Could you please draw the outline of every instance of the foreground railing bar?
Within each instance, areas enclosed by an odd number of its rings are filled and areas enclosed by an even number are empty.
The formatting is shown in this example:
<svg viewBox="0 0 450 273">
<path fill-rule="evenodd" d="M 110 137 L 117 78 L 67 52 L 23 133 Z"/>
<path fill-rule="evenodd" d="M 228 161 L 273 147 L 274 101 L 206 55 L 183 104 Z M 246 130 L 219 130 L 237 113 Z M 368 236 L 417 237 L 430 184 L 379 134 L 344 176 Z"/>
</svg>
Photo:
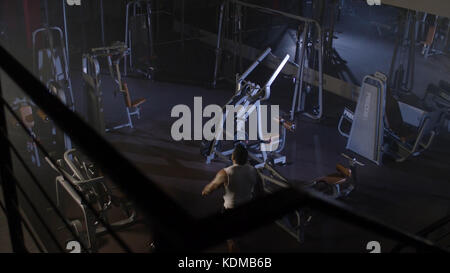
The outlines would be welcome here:
<svg viewBox="0 0 450 273">
<path fill-rule="evenodd" d="M 448 215 L 443 218 L 428 226 L 417 233 L 420 236 L 428 236 L 428 235 L 444 225 L 445 225 L 450 223 L 450 215 Z"/>
<path fill-rule="evenodd" d="M 427 237 L 428 235 L 444 225 L 450 223 L 450 215 L 448 215 L 443 218 L 438 220 L 432 224 L 426 227 L 417 233 L 415 233 L 419 236 L 423 237 Z M 398 244 L 390 251 L 393 252 L 398 252 L 402 250 L 404 248 L 408 246 L 404 244 Z"/>
<path fill-rule="evenodd" d="M 28 195 L 24 190 L 15 176 L 12 170 L 8 168 L 6 168 L 10 174 L 14 181 L 17 187 L 22 194 L 24 198 L 25 199 L 44 228 L 56 245 L 59 251 L 64 252 L 63 248 L 60 244 L 60 243 L 55 236 L 53 232 L 43 218 L 43 217 L 38 210 Z M 16 208 L 19 209 L 18 204 L 15 204 Z"/>
<path fill-rule="evenodd" d="M 9 232 L 12 249 L 13 252 L 18 253 L 27 253 L 28 251 L 25 246 L 23 227 L 20 217 L 21 217 L 20 212 L 15 205 L 18 201 L 17 187 L 11 182 L 12 178 L 8 176 L 9 173 L 5 170 L 6 166 L 12 168 L 12 159 L 10 149 L 2 142 L 0 142 L 0 152 L 2 164 L 0 164 L 0 180 L 2 188 L 2 193 L 4 200 Z M 5 109 L 0 106 L 0 128 L 7 130 L 7 122 Z M 0 97 L 3 96 L 2 81 L 0 74 Z"/>
<path fill-rule="evenodd" d="M 63 215 L 57 206 L 53 201 L 34 174 L 29 167 L 25 162 L 16 148 L 6 136 L 4 131 L 0 129 L 0 136 L 6 140 L 10 148 L 16 156 L 23 167 L 30 177 L 33 182 L 38 188 L 44 197 L 44 198 L 50 205 L 53 210 L 56 214 L 63 222 L 65 226 L 69 231 L 73 237 L 77 240 L 84 249 L 88 249 L 84 243 L 80 238 L 74 231 L 72 226 L 68 223 Z"/>
<path fill-rule="evenodd" d="M 40 252 L 43 253 L 45 252 L 41 245 L 39 241 L 36 237 L 34 233 L 31 229 L 29 225 L 22 215 L 21 213 L 20 215 L 20 219 L 26 229 L 33 240 L 34 243 Z M 0 208 L 4 213 L 6 217 L 7 214 L 6 209 L 2 203 L 1 201 L 0 203 Z"/>
<path fill-rule="evenodd" d="M 232 212 L 226 212 L 221 215 L 214 215 L 201 220 L 195 229 L 198 234 L 204 235 L 196 238 L 199 249 L 214 245 L 234 236 L 250 231 L 255 228 L 272 222 L 283 217 L 286 213 L 291 212 L 298 208 L 306 205 L 311 208 L 315 208 L 328 215 L 338 219 L 343 220 L 392 239 L 404 242 L 417 248 L 432 252 L 449 252 L 435 245 L 430 241 L 386 224 L 372 217 L 366 216 L 339 202 L 328 198 L 322 194 L 299 188 L 297 189 L 291 188 L 281 190 L 270 195 L 243 206 Z M 213 234 L 207 230 L 214 231 Z"/>
<path fill-rule="evenodd" d="M 183 228 L 181 227 L 191 222 L 193 218 L 164 192 L 145 176 L 109 143 L 105 141 L 101 135 L 88 125 L 76 114 L 68 109 L 58 98 L 48 92 L 47 88 L 2 47 L 0 47 L 0 66 L 8 75 L 45 113 L 49 115 L 56 124 L 60 128 L 70 136 L 72 140 L 82 148 L 84 153 L 100 167 L 104 173 L 108 175 L 125 194 L 134 198 L 135 203 L 142 209 L 150 223 L 159 234 L 158 236 L 164 236 L 164 240 L 170 240 L 172 245 L 182 244 L 182 238 L 176 238 Z"/>
<path fill-rule="evenodd" d="M 110 225 L 103 220 L 93 206 L 89 203 L 84 194 L 79 191 L 75 186 L 70 183 L 68 184 L 79 196 L 84 205 L 92 212 L 98 222 L 105 227 L 105 228 L 113 238 L 126 252 L 131 252 L 129 247 L 116 233 Z M 14 111 L 11 107 L 4 99 L 5 98 L 0 98 L 1 104 L 6 107 L 6 108 L 10 113 L 17 121 L 22 128 L 26 133 L 34 142 L 39 150 L 43 153 L 45 157 L 49 159 L 54 166 L 60 171 L 62 176 L 67 180 L 65 181 L 70 181 L 70 177 L 67 177 L 66 173 L 61 170 L 59 166 L 55 161 L 49 154 L 45 148 L 29 130 L 27 130 L 26 126 L 23 122 Z M 84 249 L 88 250 L 87 248 Z"/>
</svg>

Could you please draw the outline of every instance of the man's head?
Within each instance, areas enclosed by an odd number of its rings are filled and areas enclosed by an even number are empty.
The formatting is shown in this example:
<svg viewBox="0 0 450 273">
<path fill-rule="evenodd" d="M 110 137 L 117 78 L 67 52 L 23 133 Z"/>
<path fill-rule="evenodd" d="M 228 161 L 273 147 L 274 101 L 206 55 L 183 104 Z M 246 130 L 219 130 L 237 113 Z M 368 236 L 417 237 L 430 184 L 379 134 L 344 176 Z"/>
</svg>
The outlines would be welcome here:
<svg viewBox="0 0 450 273">
<path fill-rule="evenodd" d="M 244 165 L 247 163 L 248 157 L 248 152 L 247 150 L 242 144 L 238 144 L 235 148 L 232 155 L 232 159 L 233 163 L 240 165 Z"/>
</svg>

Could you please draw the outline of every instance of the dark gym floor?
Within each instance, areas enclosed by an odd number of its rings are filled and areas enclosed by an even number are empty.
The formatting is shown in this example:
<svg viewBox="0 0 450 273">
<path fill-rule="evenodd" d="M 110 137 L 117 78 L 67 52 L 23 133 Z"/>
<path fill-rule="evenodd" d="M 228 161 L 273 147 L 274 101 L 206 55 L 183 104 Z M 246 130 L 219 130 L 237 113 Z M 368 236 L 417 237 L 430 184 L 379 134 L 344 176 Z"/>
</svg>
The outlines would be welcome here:
<svg viewBox="0 0 450 273">
<path fill-rule="evenodd" d="M 145 97 L 149 100 L 144 107 L 142 119 L 135 121 L 136 129 L 110 133 L 106 137 L 134 163 L 155 182 L 159 185 L 192 214 L 199 217 L 219 211 L 221 207 L 221 196 L 219 192 L 204 199 L 200 194 L 202 189 L 224 165 L 219 162 L 207 166 L 199 152 L 199 143 L 186 141 L 178 142 L 171 140 L 170 133 L 171 124 L 175 120 L 170 118 L 170 110 L 174 104 L 193 104 L 193 96 L 202 96 L 205 103 L 222 103 L 230 96 L 230 90 L 211 90 L 189 86 L 161 83 L 153 83 L 141 80 L 129 80 L 134 97 Z M 410 231 L 415 232 L 449 213 L 449 196 L 450 188 L 449 173 L 450 139 L 448 134 L 442 134 L 436 140 L 432 148 L 421 156 L 402 163 L 389 162 L 380 168 L 369 163 L 366 167 L 360 168 L 358 189 L 345 202 L 359 210 L 369 213 L 387 222 Z M 288 144 L 284 153 L 291 165 L 278 169 L 292 181 L 307 181 L 333 171 L 337 162 L 345 162 L 339 155 L 345 151 L 345 139 L 336 131 L 337 119 L 329 117 L 319 124 L 304 120 L 298 123 L 298 130 L 288 138 Z M 366 242 L 377 239 L 377 237 L 354 227 L 348 226 L 326 216 L 313 217 L 313 222 L 306 232 L 306 244 L 298 245 L 289 235 L 274 225 L 256 232 L 250 249 L 262 251 L 351 251 L 364 250 Z M 330 104 L 340 99 L 326 99 L 325 111 L 334 105 Z"/>
<path fill-rule="evenodd" d="M 222 201 L 220 191 L 206 198 L 201 196 L 201 190 L 214 176 L 219 169 L 226 166 L 221 163 L 205 164 L 197 141 L 173 141 L 170 135 L 171 125 L 176 119 L 170 117 L 172 107 L 178 104 L 192 106 L 194 96 L 201 96 L 204 104 L 224 104 L 233 93 L 232 88 L 214 89 L 199 86 L 152 81 L 134 78 L 126 78 L 133 98 L 147 98 L 140 120 L 134 119 L 135 129 L 123 129 L 109 133 L 105 136 L 138 167 L 194 216 L 200 217 L 220 211 Z M 386 161 L 382 167 L 369 163 L 359 169 L 357 189 L 343 202 L 356 209 L 374 216 L 390 224 L 414 233 L 450 213 L 450 134 L 444 130 L 437 138 L 430 149 L 420 156 L 401 163 Z M 344 106 L 353 104 L 326 92 L 324 102 L 324 119 L 319 123 L 303 118 L 298 119 L 296 132 L 289 135 L 287 145 L 283 153 L 287 156 L 289 165 L 278 169 L 290 180 L 301 183 L 334 171 L 336 162 L 346 163 L 340 155 L 345 149 L 345 140 L 337 131 L 337 123 Z M 396 243 L 354 226 L 346 224 L 332 217 L 313 211 L 313 218 L 306 230 L 305 243 L 301 244 L 275 224 L 263 227 L 243 237 L 243 251 L 274 252 L 364 252 L 367 242 L 377 240 L 381 242 L 382 248 L 389 249 Z M 379 37 L 374 27 L 368 32 L 365 28 L 349 27 L 351 23 L 343 21 L 346 31 L 338 36 L 335 45 L 338 52 L 348 63 L 348 67 L 359 81 L 366 75 L 379 71 L 387 73 L 393 49 L 393 39 Z M 426 60 L 418 53 L 415 88 L 414 93 L 419 97 L 423 96 L 428 83 L 448 78 L 450 71 L 449 59 L 444 56 L 435 56 Z M 270 103 L 280 105 L 285 111 L 289 110 L 292 91 L 279 84 L 273 91 Z M 135 241 L 137 249 L 144 251 L 149 240 L 145 231 L 138 228 L 122 234 L 132 245 Z M 107 103 L 112 110 L 105 112 L 107 121 L 116 121 L 125 117 L 114 105 L 122 105 L 121 97 L 114 98 L 110 92 Z M 119 251 L 114 244 L 106 242 L 100 251 Z M 211 248 L 207 251 L 225 251 L 225 244 Z M 74 80 L 74 90 L 81 90 L 80 82 Z"/>
<path fill-rule="evenodd" d="M 170 132 L 172 124 L 176 119 L 170 117 L 171 109 L 181 103 L 192 107 L 195 95 L 203 98 L 203 105 L 214 104 L 223 105 L 233 94 L 233 88 L 210 89 L 204 85 L 173 83 L 128 77 L 127 82 L 133 99 L 146 98 L 147 102 L 143 106 L 141 119 L 134 118 L 135 129 L 123 129 L 107 133 L 106 138 L 133 163 L 195 217 L 201 217 L 221 211 L 222 198 L 220 190 L 208 197 L 201 197 L 202 189 L 225 164 L 215 162 L 208 166 L 200 153 L 200 143 L 196 141 L 173 141 Z M 415 233 L 437 220 L 450 214 L 450 132 L 442 131 L 428 151 L 403 163 L 387 161 L 380 167 L 367 162 L 366 166 L 359 168 L 357 189 L 343 202 L 361 212 L 367 213 L 393 226 Z M 289 165 L 277 169 L 293 183 L 302 183 L 335 171 L 336 163 L 346 163 L 340 154 L 345 151 L 346 140 L 337 132 L 337 123 L 343 108 L 354 104 L 325 91 L 324 96 L 324 118 L 320 123 L 299 117 L 296 132 L 288 135 L 287 145 L 283 152 L 287 157 Z M 365 252 L 368 241 L 380 241 L 382 249 L 388 250 L 397 243 L 313 210 L 313 217 L 305 232 L 305 242 L 301 244 L 274 223 L 243 236 L 242 250 L 256 252 Z M 356 80 L 360 82 L 365 75 L 379 71 L 388 72 L 393 50 L 393 39 L 389 36 L 380 36 L 374 26 L 354 24 L 351 17 L 347 17 L 337 27 L 336 50 L 347 63 Z M 204 51 L 197 50 L 195 55 L 185 54 L 190 48 L 202 46 L 193 41 L 186 43 L 183 49 L 165 47 L 166 52 L 175 54 L 171 58 L 177 65 L 176 77 L 187 79 L 211 79 L 212 69 L 211 62 L 192 64 L 203 55 L 213 56 L 213 49 L 205 47 Z M 414 92 L 419 98 L 423 97 L 427 84 L 450 79 L 450 60 L 444 56 L 433 56 L 426 60 L 418 53 L 416 59 L 416 78 Z M 122 98 L 113 96 L 113 86 L 106 75 L 102 83 L 105 103 L 105 119 L 108 124 L 118 124 L 126 118 Z M 148 252 L 151 235 L 144 225 L 138 224 L 118 233 L 136 252 Z M 282 110 L 289 111 L 292 91 L 280 76 L 275 84 L 269 103 L 279 104 Z M 72 72 L 74 93 L 78 102 L 83 96 L 80 69 L 74 65 Z M 108 236 L 100 240 L 100 252 L 121 252 L 120 247 Z M 50 193 L 54 188 L 54 173 L 46 168 L 39 177 L 52 177 L 47 185 Z M 225 243 L 206 250 L 210 252 L 226 252 Z M 78 103 L 77 111 L 83 114 L 85 105 Z M 178 62 L 185 55 L 188 63 Z M 67 234 L 60 234 L 61 240 L 66 240 Z M 164 69 L 171 70 L 165 62 Z M 159 62 L 169 61 L 160 57 Z M 176 79 L 168 75 L 165 79 Z"/>
</svg>

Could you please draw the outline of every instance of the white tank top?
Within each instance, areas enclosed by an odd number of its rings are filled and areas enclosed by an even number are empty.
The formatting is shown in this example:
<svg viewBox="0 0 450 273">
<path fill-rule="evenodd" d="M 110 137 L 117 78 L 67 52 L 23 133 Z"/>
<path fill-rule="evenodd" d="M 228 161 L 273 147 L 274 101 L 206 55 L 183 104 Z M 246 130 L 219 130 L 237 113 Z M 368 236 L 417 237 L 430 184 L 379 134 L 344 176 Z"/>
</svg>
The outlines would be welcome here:
<svg viewBox="0 0 450 273">
<path fill-rule="evenodd" d="M 245 165 L 238 165 L 236 164 L 224 169 L 228 177 L 228 183 L 225 183 L 224 188 L 225 188 L 224 201 L 224 209 L 231 209 L 251 200 L 253 188 L 257 181 L 258 174 L 256 170 L 253 166 L 247 164 Z"/>
</svg>

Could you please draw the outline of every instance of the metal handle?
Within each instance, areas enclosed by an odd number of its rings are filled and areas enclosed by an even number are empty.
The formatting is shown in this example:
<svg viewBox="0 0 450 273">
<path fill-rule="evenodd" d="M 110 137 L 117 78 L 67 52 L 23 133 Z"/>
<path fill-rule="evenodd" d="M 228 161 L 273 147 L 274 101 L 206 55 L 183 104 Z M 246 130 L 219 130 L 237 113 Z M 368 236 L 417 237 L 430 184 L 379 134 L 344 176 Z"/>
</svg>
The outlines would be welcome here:
<svg viewBox="0 0 450 273">
<path fill-rule="evenodd" d="M 355 165 L 356 164 L 360 166 L 365 166 L 365 164 L 360 162 L 355 158 L 353 158 L 349 156 L 344 153 L 343 153 L 340 155 L 349 160 L 351 165 Z"/>
</svg>

